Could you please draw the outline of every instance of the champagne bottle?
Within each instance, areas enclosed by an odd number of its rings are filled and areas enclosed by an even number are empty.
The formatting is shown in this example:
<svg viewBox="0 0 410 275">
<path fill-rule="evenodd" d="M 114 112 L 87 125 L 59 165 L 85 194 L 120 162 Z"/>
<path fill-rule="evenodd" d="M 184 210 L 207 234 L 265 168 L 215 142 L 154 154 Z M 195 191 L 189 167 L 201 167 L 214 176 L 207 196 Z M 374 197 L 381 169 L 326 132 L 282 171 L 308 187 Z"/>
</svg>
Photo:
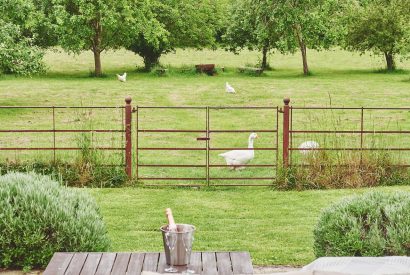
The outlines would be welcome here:
<svg viewBox="0 0 410 275">
<path fill-rule="evenodd" d="M 168 231 L 173 232 L 177 232 L 177 226 L 176 226 L 172 212 L 170 208 L 166 208 L 165 212 L 168 222 Z"/>
</svg>

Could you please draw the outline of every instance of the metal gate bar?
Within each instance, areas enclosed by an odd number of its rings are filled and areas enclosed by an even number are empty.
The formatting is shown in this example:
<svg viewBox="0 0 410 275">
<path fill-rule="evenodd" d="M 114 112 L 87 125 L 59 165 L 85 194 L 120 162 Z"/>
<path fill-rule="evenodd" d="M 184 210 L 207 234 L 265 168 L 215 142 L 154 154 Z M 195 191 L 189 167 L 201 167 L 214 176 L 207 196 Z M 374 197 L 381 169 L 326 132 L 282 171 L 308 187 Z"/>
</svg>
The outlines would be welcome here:
<svg viewBox="0 0 410 275">
<path fill-rule="evenodd" d="M 255 164 L 239 165 L 242 167 L 263 167 L 267 168 L 271 167 L 276 169 L 278 166 L 278 107 L 199 107 L 177 106 L 170 107 L 168 106 L 137 106 L 136 127 L 136 170 L 137 180 L 193 180 L 204 181 L 207 186 L 211 185 L 211 180 L 274 180 L 274 177 L 210 177 L 210 168 L 225 167 L 235 167 L 235 166 L 224 164 L 210 164 L 210 151 L 237 150 L 249 150 L 249 148 L 213 147 L 210 146 L 210 138 L 211 134 L 226 133 L 248 133 L 252 132 L 275 133 L 276 140 L 275 147 L 271 147 L 253 148 L 253 150 L 270 151 L 276 152 L 276 163 L 268 164 Z M 139 112 L 142 109 L 190 109 L 205 110 L 205 129 L 140 129 Z M 274 110 L 276 116 L 274 129 L 237 129 L 233 130 L 215 129 L 210 129 L 210 110 L 220 110 L 223 109 L 257 109 Z M 138 142 L 140 138 L 139 133 L 204 133 L 205 137 L 196 139 L 206 141 L 206 147 L 140 147 Z M 144 164 L 139 162 L 139 150 L 146 151 L 206 151 L 205 164 Z M 139 167 L 155 167 L 178 168 L 205 168 L 205 177 L 144 177 L 139 175 Z M 213 186 L 266 186 L 271 184 L 213 184 Z M 144 184 L 147 186 L 176 186 L 173 184 Z M 178 184 L 178 186 L 204 186 L 201 184 Z"/>
<path fill-rule="evenodd" d="M 276 118 L 275 124 L 276 124 L 274 129 L 241 129 L 233 130 L 213 129 L 209 129 L 209 133 L 249 133 L 253 132 L 276 133 L 276 138 L 275 147 L 263 147 L 253 148 L 253 150 L 258 151 L 258 150 L 265 151 L 276 151 L 276 163 L 272 164 L 250 164 L 242 165 L 234 166 L 236 165 L 219 164 L 209 165 L 208 169 L 215 167 L 272 167 L 277 168 L 278 156 L 278 111 L 279 111 L 278 107 L 210 107 L 209 109 L 215 110 L 234 109 L 245 109 L 268 110 L 274 110 Z M 216 180 L 243 180 L 247 181 L 252 180 L 275 180 L 275 177 L 209 177 L 209 181 Z M 269 186 L 272 184 L 221 184 L 211 184 L 214 186 Z M 249 148 L 243 148 L 221 147 L 214 147 L 209 149 L 209 151 L 244 150 L 249 150 Z"/>
<path fill-rule="evenodd" d="M 136 180 L 170 180 L 191 181 L 193 180 L 204 181 L 208 179 L 205 177 L 145 177 L 140 175 L 139 167 L 156 167 L 179 168 L 205 168 L 208 166 L 205 164 L 145 164 L 139 162 L 139 151 L 200 151 L 206 151 L 208 148 L 202 148 L 196 147 L 192 148 L 182 147 L 140 147 L 139 145 L 140 133 L 207 133 L 206 129 L 204 130 L 192 129 L 140 129 L 140 118 L 140 110 L 145 109 L 185 109 L 202 110 L 207 108 L 205 107 L 173 106 L 137 106 L 135 110 L 137 114 L 136 115 Z M 178 184 L 178 186 L 202 186 L 204 185 L 192 184 Z M 158 186 L 159 184 L 146 184 L 144 185 L 149 186 Z M 167 184 L 161 184 L 159 186 L 167 186 Z"/>
<path fill-rule="evenodd" d="M 410 111 L 410 107 L 331 107 L 297 107 L 289 106 L 290 112 L 289 116 L 290 118 L 290 129 L 286 129 L 286 125 L 284 125 L 284 133 L 288 131 L 288 135 L 284 134 L 284 144 L 285 144 L 287 138 L 290 142 L 290 146 L 287 148 L 284 147 L 284 167 L 290 166 L 299 167 L 309 167 L 312 165 L 306 164 L 292 164 L 292 152 L 301 150 L 306 151 L 360 151 L 360 163 L 362 160 L 364 151 L 410 151 L 410 147 L 393 147 L 387 148 L 383 147 L 364 147 L 364 136 L 367 134 L 399 134 L 401 135 L 410 134 L 410 130 L 364 130 L 364 114 L 366 110 L 385 111 Z M 293 130 L 294 110 L 349 110 L 360 111 L 360 130 Z M 293 134 L 310 134 L 312 133 L 317 134 L 358 134 L 360 139 L 360 147 L 344 147 L 336 148 L 338 147 L 318 148 L 301 148 L 293 147 Z M 397 167 L 410 167 L 410 164 L 399 164 L 390 166 Z M 285 158 L 286 152 L 290 152 L 290 157 L 288 160 Z M 334 165 L 332 166 L 344 166 L 342 165 Z M 288 105 L 289 101 L 284 103 Z M 284 114 L 284 121 L 285 119 L 286 114 Z"/>
</svg>

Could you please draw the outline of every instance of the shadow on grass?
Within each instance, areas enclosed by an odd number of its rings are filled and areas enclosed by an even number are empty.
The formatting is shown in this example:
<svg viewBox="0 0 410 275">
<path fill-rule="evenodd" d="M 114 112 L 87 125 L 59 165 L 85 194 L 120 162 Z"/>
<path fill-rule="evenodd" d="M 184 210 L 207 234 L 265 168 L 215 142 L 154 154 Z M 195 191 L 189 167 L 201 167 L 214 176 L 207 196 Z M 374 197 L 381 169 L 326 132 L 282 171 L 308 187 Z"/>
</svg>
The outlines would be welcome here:
<svg viewBox="0 0 410 275">
<path fill-rule="evenodd" d="M 205 74 L 197 73 L 193 65 L 183 65 L 178 67 L 170 66 L 164 66 L 167 70 L 165 74 L 159 74 L 155 69 L 149 72 L 140 67 L 124 67 L 113 69 L 105 70 L 102 76 L 96 77 L 93 71 L 74 71 L 60 72 L 50 71 L 41 75 L 34 75 L 29 77 L 10 75 L 0 75 L 0 81 L 5 80 L 28 79 L 41 80 L 48 79 L 77 80 L 81 79 L 100 80 L 111 80 L 116 79 L 116 74 L 127 72 L 129 78 L 137 77 L 143 79 L 147 78 L 155 79 L 163 77 L 187 77 L 191 78 L 204 77 L 214 78 L 223 77 L 254 78 L 283 79 L 281 80 L 304 79 L 329 78 L 345 78 L 348 76 L 352 77 L 375 76 L 379 75 L 392 76 L 398 76 L 410 74 L 410 70 L 398 69 L 394 71 L 389 71 L 385 69 L 352 69 L 342 70 L 321 68 L 316 70 L 310 70 L 309 75 L 304 75 L 301 69 L 289 68 L 276 68 L 273 70 L 265 70 L 262 75 L 256 76 L 253 74 L 240 73 L 236 67 L 231 67 L 217 68 L 215 75 L 209 76 Z M 403 81 L 409 82 L 410 78 Z"/>
</svg>

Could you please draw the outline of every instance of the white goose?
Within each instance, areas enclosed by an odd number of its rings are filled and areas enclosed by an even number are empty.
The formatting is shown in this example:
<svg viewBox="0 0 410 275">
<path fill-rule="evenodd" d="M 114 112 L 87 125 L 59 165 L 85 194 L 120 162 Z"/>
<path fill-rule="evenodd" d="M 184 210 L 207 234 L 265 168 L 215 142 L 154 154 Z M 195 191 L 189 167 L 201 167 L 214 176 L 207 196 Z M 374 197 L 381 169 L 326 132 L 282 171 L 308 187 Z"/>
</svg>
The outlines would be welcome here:
<svg viewBox="0 0 410 275">
<path fill-rule="evenodd" d="M 306 141 L 302 143 L 301 143 L 298 148 L 299 148 L 300 152 L 303 155 L 307 155 L 316 152 L 315 150 L 302 150 L 305 149 L 315 149 L 319 148 L 319 143 L 315 141 Z"/>
<path fill-rule="evenodd" d="M 248 148 L 251 150 L 234 150 L 219 154 L 219 156 L 224 157 L 227 164 L 228 165 L 234 165 L 233 168 L 234 169 L 238 168 L 238 166 L 246 164 L 254 158 L 254 152 L 253 148 L 254 139 L 258 138 L 258 135 L 255 133 L 251 133 L 248 140 Z"/>
</svg>

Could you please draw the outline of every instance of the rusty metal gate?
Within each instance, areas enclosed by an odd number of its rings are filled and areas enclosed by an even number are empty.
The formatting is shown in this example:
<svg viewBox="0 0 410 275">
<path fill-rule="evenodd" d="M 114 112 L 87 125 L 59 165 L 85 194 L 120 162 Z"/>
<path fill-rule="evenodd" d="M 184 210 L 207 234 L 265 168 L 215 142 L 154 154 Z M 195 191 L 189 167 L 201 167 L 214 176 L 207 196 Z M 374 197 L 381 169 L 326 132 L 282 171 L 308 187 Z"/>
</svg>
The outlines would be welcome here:
<svg viewBox="0 0 410 275">
<path fill-rule="evenodd" d="M 201 186 L 270 186 L 275 179 L 278 162 L 278 107 L 153 107 L 139 106 L 134 109 L 136 128 L 135 158 L 136 168 L 135 178 L 146 185 Z M 251 163 L 237 167 L 223 163 L 223 159 L 217 154 L 232 150 L 249 150 L 247 146 L 241 146 L 252 131 L 262 136 L 262 142 L 254 147 L 256 157 Z M 246 173 L 236 168 L 246 168 Z M 256 173 L 250 169 L 259 169 Z M 245 118 L 251 114 L 251 119 Z M 224 116 L 230 118 L 224 120 Z"/>
</svg>

